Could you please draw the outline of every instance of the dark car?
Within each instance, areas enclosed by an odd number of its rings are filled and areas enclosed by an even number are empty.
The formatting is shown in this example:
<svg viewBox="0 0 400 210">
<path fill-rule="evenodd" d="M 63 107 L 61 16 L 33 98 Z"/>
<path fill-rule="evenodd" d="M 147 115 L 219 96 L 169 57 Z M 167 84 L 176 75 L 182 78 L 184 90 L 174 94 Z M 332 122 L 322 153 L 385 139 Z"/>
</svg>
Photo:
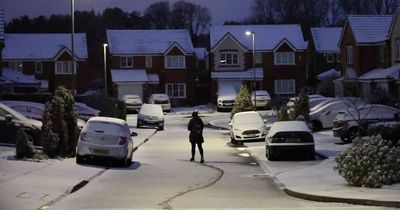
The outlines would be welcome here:
<svg viewBox="0 0 400 210">
<path fill-rule="evenodd" d="M 289 158 L 294 157 L 302 159 L 314 159 L 315 155 L 315 144 L 313 136 L 310 130 L 304 121 L 282 121 L 280 122 L 275 122 L 271 127 L 266 138 L 266 157 L 270 160 L 277 160 L 278 158 L 282 158 L 286 159 Z"/>
</svg>

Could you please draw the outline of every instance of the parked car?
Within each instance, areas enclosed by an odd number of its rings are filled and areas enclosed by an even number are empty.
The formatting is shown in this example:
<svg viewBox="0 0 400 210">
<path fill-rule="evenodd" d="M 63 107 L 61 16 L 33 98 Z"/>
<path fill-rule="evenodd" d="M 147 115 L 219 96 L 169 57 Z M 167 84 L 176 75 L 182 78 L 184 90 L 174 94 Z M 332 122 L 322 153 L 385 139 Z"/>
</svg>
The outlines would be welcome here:
<svg viewBox="0 0 400 210">
<path fill-rule="evenodd" d="M 167 94 L 155 93 L 157 94 L 153 94 L 149 97 L 148 102 L 150 104 L 157 104 L 161 106 L 163 111 L 168 112 L 170 112 L 171 108 L 171 105 L 169 97 Z"/>
<path fill-rule="evenodd" d="M 138 95 L 131 94 L 127 94 L 122 97 L 122 100 L 125 104 L 127 111 L 139 111 L 143 103 L 141 97 Z"/>
<path fill-rule="evenodd" d="M 128 125 L 125 120 L 108 117 L 91 117 L 84 127 L 78 139 L 76 161 L 79 164 L 84 162 L 85 158 L 100 157 L 106 157 L 115 159 L 126 166 L 131 163 L 133 154 L 133 143 L 132 136 L 136 136 L 137 134 L 133 132 L 131 133 Z"/>
<path fill-rule="evenodd" d="M 310 130 L 304 121 L 281 121 L 273 123 L 267 135 L 265 140 L 266 144 L 266 157 L 270 160 L 276 160 L 281 157 L 285 157 L 296 156 L 307 159 L 315 159 L 315 144 L 313 136 Z"/>
<path fill-rule="evenodd" d="M 266 138 L 267 131 L 265 123 L 260 114 L 254 111 L 247 111 L 245 112 L 240 112 L 235 114 L 229 124 L 230 128 L 230 135 L 232 144 L 236 144 L 246 142 L 262 141 Z"/>
<path fill-rule="evenodd" d="M 341 112 L 336 116 L 334 120 L 333 133 L 335 137 L 339 137 L 342 141 L 346 142 L 350 142 L 355 138 L 360 135 L 362 136 L 367 134 L 366 130 L 369 124 L 380 122 L 396 121 L 400 121 L 400 110 L 388 106 L 377 104 L 369 104 L 360 108 Z"/>
<path fill-rule="evenodd" d="M 315 98 L 309 99 L 309 109 L 311 110 L 312 108 L 325 101 L 332 99 L 333 98 L 327 97 L 322 97 L 318 98 Z"/>
<path fill-rule="evenodd" d="M 25 101 L 2 101 L 0 102 L 12 108 L 28 118 L 37 120 L 42 121 L 45 109 L 45 104 L 35 102 Z M 79 118 L 77 118 L 77 125 L 80 130 L 82 130 L 83 126 L 87 123 L 85 121 Z"/>
<path fill-rule="evenodd" d="M 295 103 L 295 101 L 299 99 L 299 97 L 291 97 L 287 103 L 286 104 L 286 105 L 289 109 L 294 107 Z M 313 99 L 320 98 L 325 98 L 324 96 L 315 94 L 313 95 L 308 95 L 308 97 L 309 101 Z"/>
<path fill-rule="evenodd" d="M 157 104 L 143 104 L 138 114 L 137 119 L 137 128 L 140 128 L 146 126 L 150 126 L 158 129 L 159 130 L 164 130 L 164 117 L 161 105 Z"/>
<path fill-rule="evenodd" d="M 271 98 L 269 94 L 266 90 L 255 90 L 257 91 L 252 91 L 251 95 L 251 99 L 253 106 L 255 105 L 257 109 L 257 107 L 266 108 L 270 102 L 271 100 Z"/>
<path fill-rule="evenodd" d="M 78 115 L 79 118 L 84 120 L 85 121 L 89 120 L 92 117 L 98 116 L 100 112 L 100 110 L 95 109 L 91 107 L 90 107 L 83 103 L 75 102 L 74 107 L 75 110 Z"/>
<path fill-rule="evenodd" d="M 339 112 L 357 107 L 361 107 L 365 105 L 365 104 L 362 100 L 349 102 L 345 100 L 336 100 L 324 105 L 316 110 L 315 110 L 309 114 L 311 123 L 311 126 L 314 131 L 318 131 L 322 129 L 328 128 L 332 128 L 333 126 L 333 121 L 336 116 Z"/>
<path fill-rule="evenodd" d="M 220 111 L 228 109 L 232 109 L 234 106 L 237 95 L 237 93 L 233 85 L 223 85 L 218 88 L 217 97 L 217 107 L 218 111 Z"/>
<path fill-rule="evenodd" d="M 0 142 L 9 143 L 15 144 L 15 134 L 16 130 L 8 130 L 12 128 L 16 129 L 21 126 L 27 134 L 31 137 L 34 145 L 40 145 L 40 133 L 42 125 L 42 122 L 34 119 L 29 119 L 17 111 L 13 109 L 2 103 L 0 103 L 0 138 Z"/>
</svg>

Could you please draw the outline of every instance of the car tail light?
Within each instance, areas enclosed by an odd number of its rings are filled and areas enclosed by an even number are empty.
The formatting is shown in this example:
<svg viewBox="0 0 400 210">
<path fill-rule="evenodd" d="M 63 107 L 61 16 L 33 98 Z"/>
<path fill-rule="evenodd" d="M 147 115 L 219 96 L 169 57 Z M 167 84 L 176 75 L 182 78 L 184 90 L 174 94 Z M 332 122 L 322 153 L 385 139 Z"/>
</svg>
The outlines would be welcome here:
<svg viewBox="0 0 400 210">
<path fill-rule="evenodd" d="M 337 128 L 342 127 L 348 124 L 348 121 L 340 120 L 339 121 L 335 121 L 334 123 L 334 127 Z"/>
<path fill-rule="evenodd" d="M 87 133 L 86 132 L 82 132 L 80 136 L 80 140 L 82 141 L 86 141 L 86 139 L 85 138 Z"/>
<path fill-rule="evenodd" d="M 117 144 L 122 145 L 126 144 L 127 138 L 125 137 L 120 137 L 119 142 L 119 143 Z"/>
</svg>

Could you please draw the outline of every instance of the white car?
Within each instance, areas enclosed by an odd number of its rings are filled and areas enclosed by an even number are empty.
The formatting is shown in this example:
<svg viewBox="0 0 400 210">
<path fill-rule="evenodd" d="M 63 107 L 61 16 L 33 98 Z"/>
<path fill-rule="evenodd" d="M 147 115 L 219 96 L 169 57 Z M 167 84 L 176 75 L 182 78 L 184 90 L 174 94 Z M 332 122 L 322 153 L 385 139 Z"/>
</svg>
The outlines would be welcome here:
<svg viewBox="0 0 400 210">
<path fill-rule="evenodd" d="M 249 111 L 245 112 L 240 112 L 235 114 L 229 124 L 230 128 L 230 135 L 232 144 L 237 144 L 240 142 L 246 142 L 263 141 L 267 133 L 267 129 L 265 123 L 260 114 L 254 111 Z"/>
<path fill-rule="evenodd" d="M 310 130 L 304 121 L 281 121 L 273 123 L 271 127 L 265 140 L 266 144 L 266 157 L 270 160 L 275 160 L 281 157 L 287 158 L 293 156 L 298 156 L 302 158 L 311 159 L 315 159 L 315 144 L 313 136 Z"/>
<path fill-rule="evenodd" d="M 150 126 L 158 129 L 159 130 L 164 130 L 164 117 L 162 109 L 160 105 L 158 104 L 143 104 L 137 116 L 137 128 L 140 128 L 146 126 Z"/>
<path fill-rule="evenodd" d="M 322 129 L 328 128 L 332 128 L 333 126 L 333 121 L 336 116 L 339 112 L 355 108 L 356 107 L 361 107 L 365 105 L 366 104 L 362 101 L 351 101 L 341 100 L 336 100 L 321 107 L 315 110 L 309 114 L 311 123 L 311 126 L 314 131 L 318 131 Z"/>
<path fill-rule="evenodd" d="M 253 106 L 255 105 L 257 107 L 267 107 L 269 103 L 271 100 L 271 98 L 269 94 L 266 90 L 255 90 L 257 91 L 252 91 L 251 95 L 251 99 Z"/>
<path fill-rule="evenodd" d="M 79 164 L 83 162 L 85 158 L 94 157 L 107 157 L 115 159 L 127 167 L 131 162 L 133 154 L 133 143 L 132 136 L 138 135 L 134 132 L 130 133 L 129 127 L 125 120 L 108 117 L 91 117 L 88 121 L 81 132 L 78 140 L 77 149 L 76 162 Z"/>
<path fill-rule="evenodd" d="M 74 108 L 76 112 L 77 113 L 79 118 L 82 119 L 86 121 L 90 119 L 92 117 L 98 116 L 100 112 L 100 110 L 95 109 L 91 107 L 90 107 L 83 103 L 75 102 L 74 104 Z"/>
<path fill-rule="evenodd" d="M 293 108 L 295 104 L 295 101 L 299 99 L 299 97 L 291 97 L 287 103 L 286 106 L 289 108 Z M 325 98 L 324 96 L 316 94 L 312 95 L 308 95 L 308 97 L 309 101 L 313 99 L 320 98 Z"/>
<path fill-rule="evenodd" d="M 155 94 L 153 94 L 149 97 L 148 102 L 150 104 L 157 104 L 161 106 L 163 111 L 168 112 L 170 112 L 171 108 L 171 105 L 169 97 L 167 94 L 157 93 Z"/>
<path fill-rule="evenodd" d="M 218 88 L 217 97 L 217 107 L 218 111 L 221 111 L 227 109 L 232 109 L 234 106 L 237 95 L 237 93 L 233 85 L 222 85 Z"/>
<path fill-rule="evenodd" d="M 42 122 L 45 109 L 45 104 L 35 102 L 25 101 L 2 101 L 0 102 L 12 108 L 28 118 L 38 120 Z M 77 125 L 80 130 L 81 130 L 86 123 L 85 121 L 79 118 L 77 118 Z"/>
<path fill-rule="evenodd" d="M 340 112 L 335 118 L 333 122 L 333 133 L 335 137 L 339 137 L 342 141 L 346 142 L 350 142 L 355 138 L 360 135 L 362 136 L 366 134 L 367 128 L 369 124 L 377 123 L 381 122 L 400 121 L 400 110 L 388 106 L 377 104 L 369 104 L 356 110 L 356 109 Z"/>
<path fill-rule="evenodd" d="M 127 111 L 139 111 L 139 110 L 143 103 L 141 97 L 138 95 L 131 94 L 127 94 L 122 97 L 122 100 L 125 104 Z"/>
</svg>

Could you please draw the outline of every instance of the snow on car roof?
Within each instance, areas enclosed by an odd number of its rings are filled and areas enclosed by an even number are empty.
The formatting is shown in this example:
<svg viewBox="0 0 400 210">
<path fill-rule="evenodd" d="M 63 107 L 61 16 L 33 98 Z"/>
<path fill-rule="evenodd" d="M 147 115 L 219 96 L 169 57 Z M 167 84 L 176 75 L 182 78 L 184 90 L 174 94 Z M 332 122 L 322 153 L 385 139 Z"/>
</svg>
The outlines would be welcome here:
<svg viewBox="0 0 400 210">
<path fill-rule="evenodd" d="M 139 112 L 139 114 L 142 114 L 156 116 L 162 118 L 163 118 L 163 113 L 161 105 L 157 104 L 143 104 Z"/>
<path fill-rule="evenodd" d="M 309 128 L 304 121 L 280 121 L 278 122 L 273 123 L 269 131 L 267 136 L 272 136 L 279 132 L 297 132 L 301 131 L 310 133 L 311 135 L 311 132 Z"/>
<path fill-rule="evenodd" d="M 95 117 L 91 117 L 88 121 L 88 123 L 91 122 L 95 121 L 100 122 L 108 122 L 117 124 L 122 125 L 123 125 L 127 122 L 126 121 L 121 119 L 110 117 L 97 116 Z"/>
</svg>

